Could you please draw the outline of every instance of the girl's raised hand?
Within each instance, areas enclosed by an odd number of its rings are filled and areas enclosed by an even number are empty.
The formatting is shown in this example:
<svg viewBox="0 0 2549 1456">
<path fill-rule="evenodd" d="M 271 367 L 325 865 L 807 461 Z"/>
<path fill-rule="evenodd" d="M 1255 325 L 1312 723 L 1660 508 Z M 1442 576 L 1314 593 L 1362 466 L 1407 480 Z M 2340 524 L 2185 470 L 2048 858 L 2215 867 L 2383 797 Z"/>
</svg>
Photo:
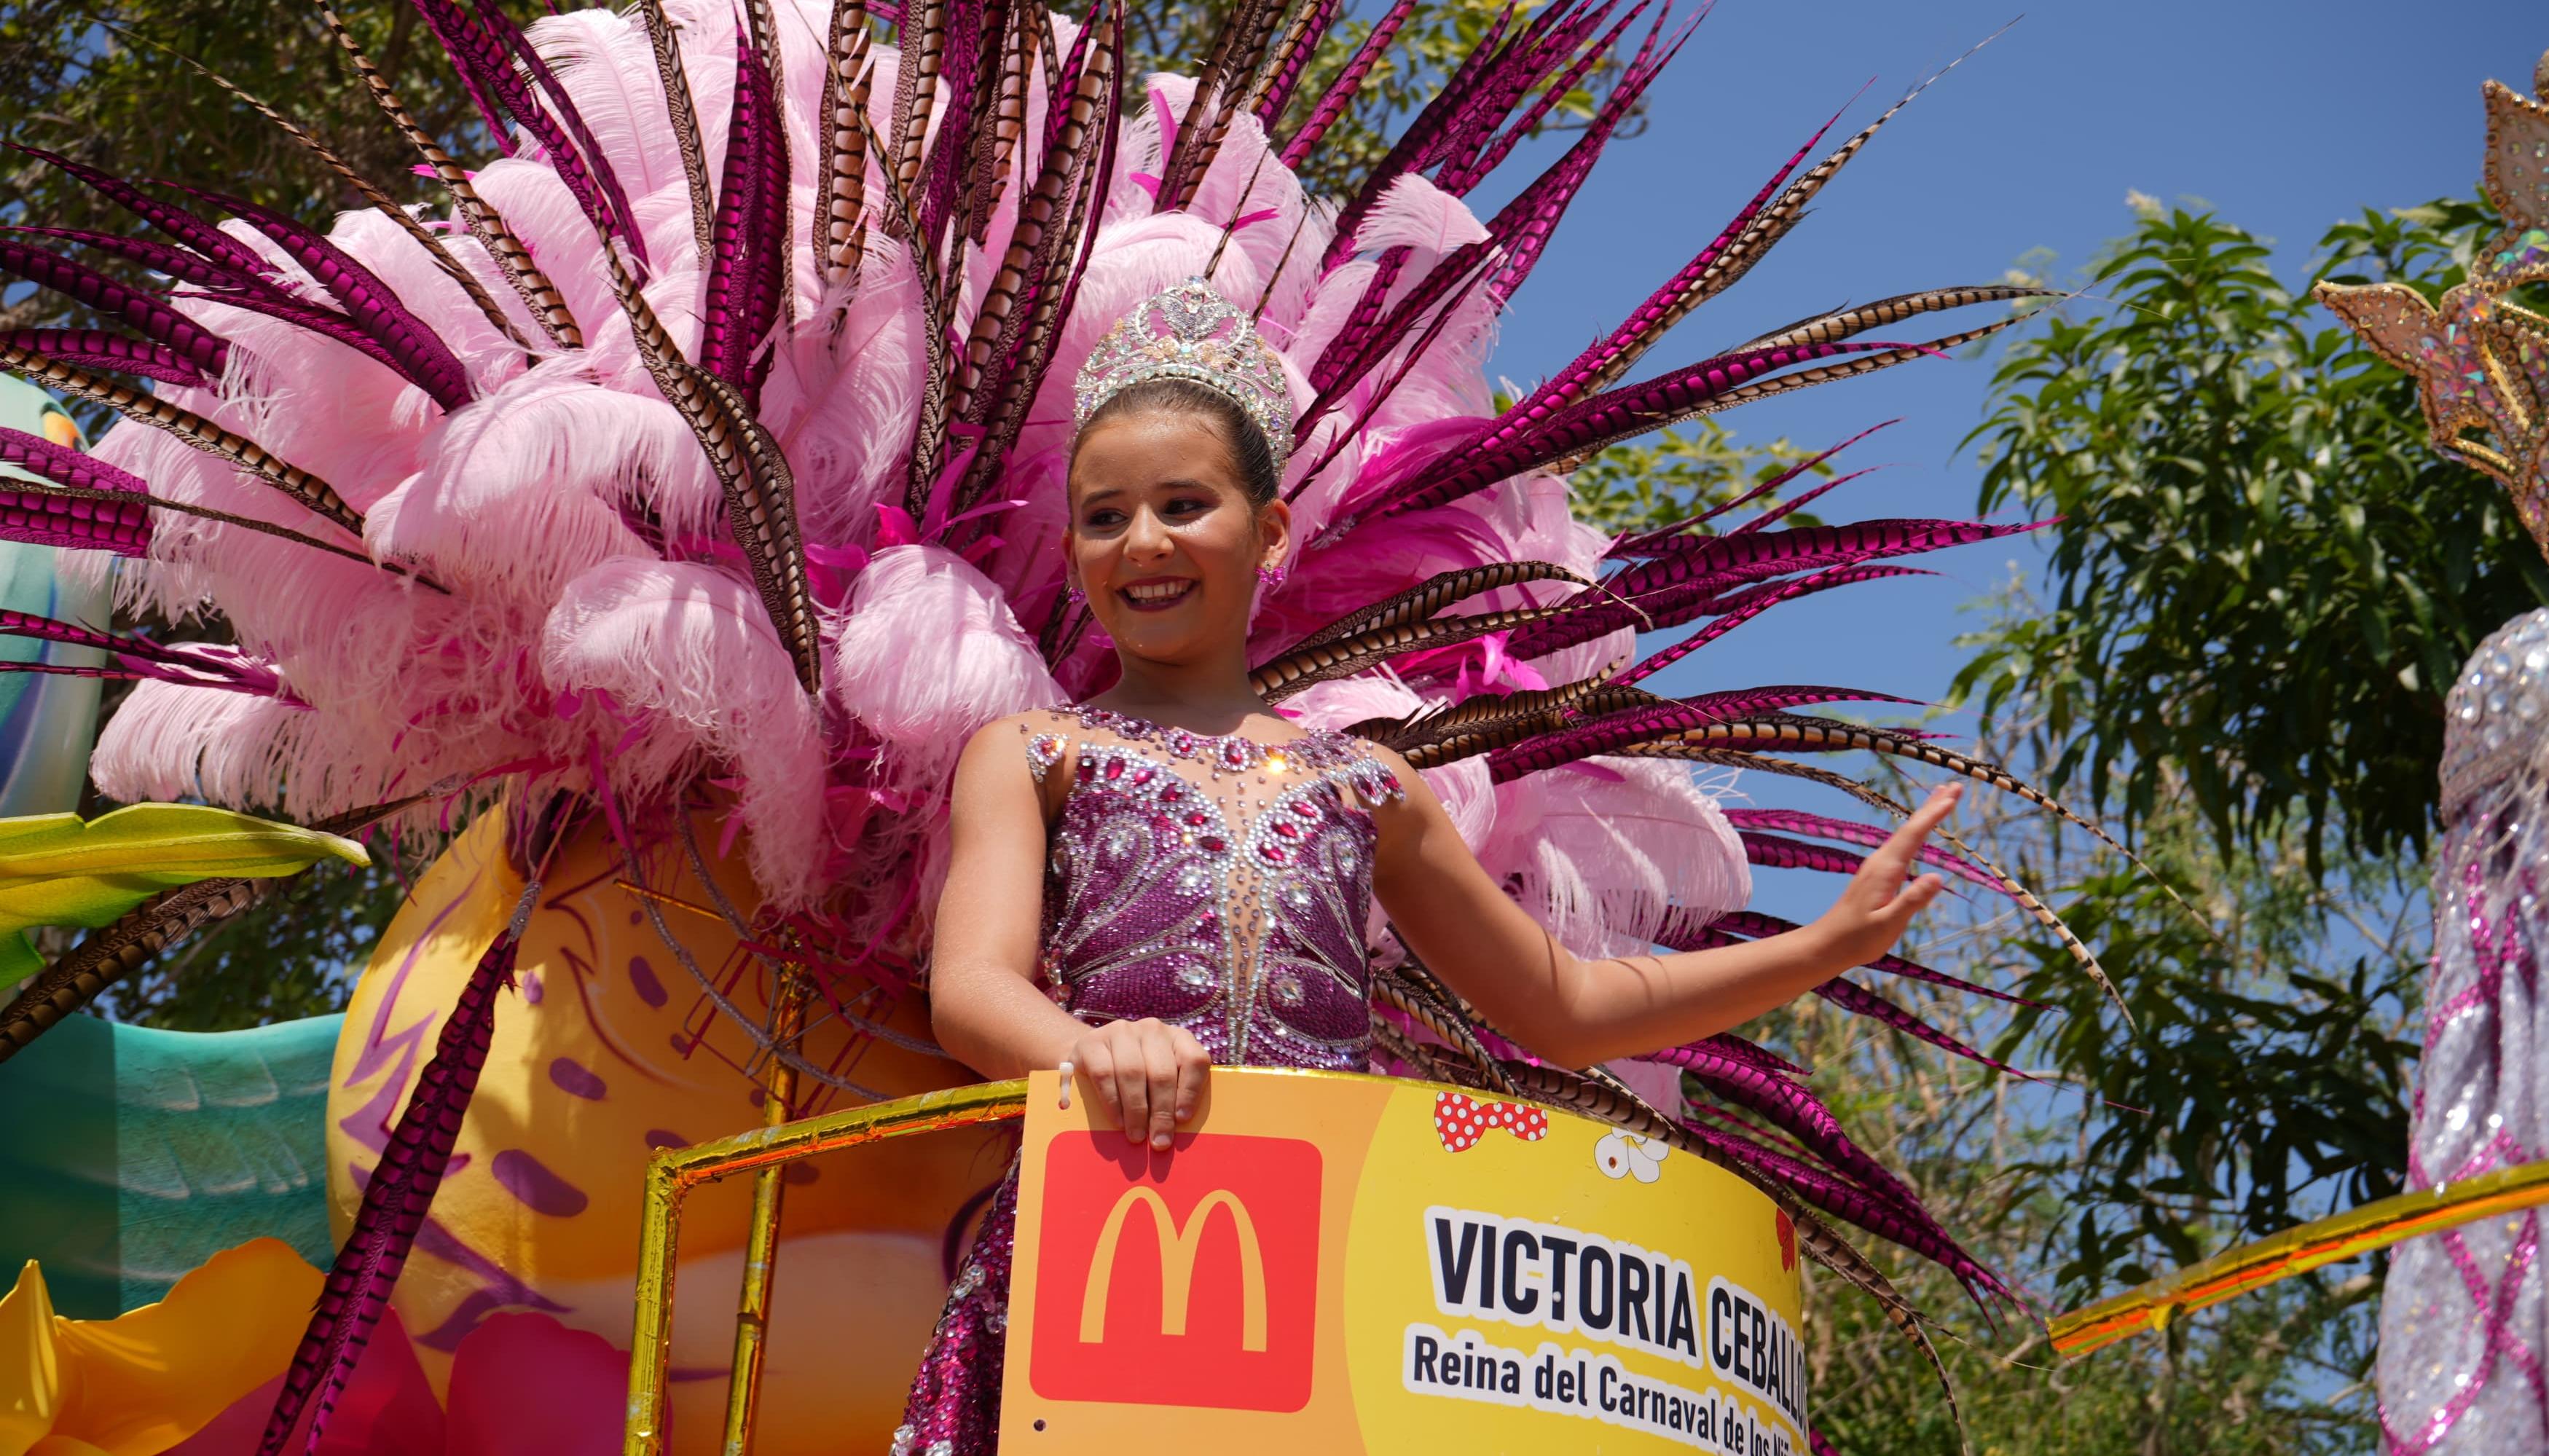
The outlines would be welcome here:
<svg viewBox="0 0 2549 1456">
<path fill-rule="evenodd" d="M 1950 816 L 1961 795 L 1961 784 L 1940 784 L 1884 844 L 1869 854 L 1841 896 L 1812 927 L 1829 956 L 1835 972 L 1871 961 L 1893 950 L 1915 916 L 1940 893 L 1944 881 L 1935 873 L 1912 877 L 1927 838 Z"/>
</svg>

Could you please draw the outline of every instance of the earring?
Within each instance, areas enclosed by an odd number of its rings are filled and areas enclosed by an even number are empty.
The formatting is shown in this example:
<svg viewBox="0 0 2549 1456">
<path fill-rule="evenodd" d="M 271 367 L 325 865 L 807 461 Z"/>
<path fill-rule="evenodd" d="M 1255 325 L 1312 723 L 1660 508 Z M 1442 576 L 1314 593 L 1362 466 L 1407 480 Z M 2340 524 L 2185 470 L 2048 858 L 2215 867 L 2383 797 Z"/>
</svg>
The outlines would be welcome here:
<svg viewBox="0 0 2549 1456">
<path fill-rule="evenodd" d="M 1086 593 L 1076 581 L 1066 583 L 1066 599 L 1072 607 L 1080 607 L 1086 604 Z"/>
<path fill-rule="evenodd" d="M 1279 588 L 1286 577 L 1283 568 L 1261 565 L 1257 570 L 1257 576 L 1263 592 L 1271 592 Z"/>
</svg>

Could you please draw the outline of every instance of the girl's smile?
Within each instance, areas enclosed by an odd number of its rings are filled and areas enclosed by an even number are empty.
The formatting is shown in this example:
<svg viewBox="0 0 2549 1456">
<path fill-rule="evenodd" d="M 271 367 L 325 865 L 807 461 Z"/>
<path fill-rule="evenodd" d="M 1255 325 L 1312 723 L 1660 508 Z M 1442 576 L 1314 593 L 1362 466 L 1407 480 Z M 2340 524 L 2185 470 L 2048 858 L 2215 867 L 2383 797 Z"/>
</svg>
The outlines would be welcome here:
<svg viewBox="0 0 2549 1456">
<path fill-rule="evenodd" d="M 1130 608 L 1137 611 L 1154 612 L 1169 610 L 1193 596 L 1197 582 L 1188 578 L 1151 577 L 1130 583 L 1118 589 L 1118 593 Z"/>
</svg>

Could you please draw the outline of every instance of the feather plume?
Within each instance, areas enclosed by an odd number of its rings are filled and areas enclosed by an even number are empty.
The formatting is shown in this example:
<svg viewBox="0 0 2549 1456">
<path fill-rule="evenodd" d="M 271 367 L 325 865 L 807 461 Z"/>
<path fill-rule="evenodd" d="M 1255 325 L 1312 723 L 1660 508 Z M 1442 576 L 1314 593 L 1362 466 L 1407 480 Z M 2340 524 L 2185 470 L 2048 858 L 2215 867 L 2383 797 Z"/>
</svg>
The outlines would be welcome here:
<svg viewBox="0 0 2549 1456">
<path fill-rule="evenodd" d="M 604 562 L 566 586 L 548 616 L 541 644 L 541 672 L 555 691 L 606 694 L 623 710 L 644 714 L 650 729 L 647 753 L 618 753 L 608 763 L 614 792 L 629 804 L 659 800 L 702 763 L 721 764 L 738 778 L 738 805 L 754 829 L 749 856 L 756 879 L 780 904 L 802 906 L 818 891 L 826 806 L 805 786 L 822 780 L 823 748 L 813 699 L 802 691 L 789 654 L 749 587 L 724 573 L 701 566 L 620 558 Z M 624 730 L 588 707 L 602 746 L 615 750 Z"/>
<path fill-rule="evenodd" d="M 471 178 L 412 116 L 327 0 L 316 0 L 322 17 L 378 108 L 437 177 L 471 233 L 478 238 L 551 342 L 560 349 L 582 348 L 582 333 L 563 297 L 507 225 L 501 214 L 478 192 Z M 504 134 L 500 125 L 493 129 L 501 145 Z"/>
<path fill-rule="evenodd" d="M 1271 133 L 1287 108 L 1305 70 L 1338 19 L 1343 0 L 1309 0 L 1298 7 L 1274 51 L 1274 58 L 1242 105 Z"/>
<path fill-rule="evenodd" d="M 866 129 L 859 120 L 866 115 L 872 70 L 869 60 L 871 37 L 865 0 L 834 0 L 827 43 L 819 174 L 822 179 L 823 203 L 818 224 L 817 249 L 828 281 L 854 277 L 864 249 L 865 216 Z"/>
<path fill-rule="evenodd" d="M 906 200 L 913 196 L 921 180 L 924 139 L 928 133 L 947 42 L 948 0 L 908 0 L 899 31 L 901 61 L 897 68 L 892 126 L 887 138 L 891 148 L 879 148 L 878 160 L 892 179 L 889 185 Z M 885 230 L 890 234 L 922 245 L 916 236 L 917 209 L 912 209 L 909 219 L 889 211 Z"/>
<path fill-rule="evenodd" d="M 1416 9 L 1416 0 L 1394 0 L 1389 10 L 1384 13 L 1324 94 L 1300 130 L 1285 142 L 1280 159 L 1287 169 L 1298 169 L 1330 128 L 1346 113 L 1367 77 Z"/>
<path fill-rule="evenodd" d="M 187 64 L 225 92 L 248 106 L 313 156 L 380 213 L 407 233 L 446 279 L 456 286 L 492 326 L 523 350 L 530 346 L 479 280 L 452 254 L 441 238 L 426 230 L 408 210 L 306 130 L 263 101 L 199 63 L 187 58 Z"/>
<path fill-rule="evenodd" d="M 1066 699 L 996 587 L 962 559 L 935 546 L 910 545 L 882 551 L 858 576 L 848 616 L 834 643 L 830 694 L 845 710 L 904 757 L 918 781 L 944 776 L 956 750 L 978 729 L 998 718 Z"/>
<path fill-rule="evenodd" d="M 1565 606 L 1543 608 L 1522 608 L 1417 622 L 1369 631 L 1321 646 L 1286 654 L 1252 671 L 1252 686 L 1270 702 L 1276 701 L 1312 683 L 1348 677 L 1393 658 L 1423 650 L 1436 649 L 1526 626 L 1573 609 Z"/>
<path fill-rule="evenodd" d="M 279 1456 L 307 1405 L 316 1403 L 307 1426 L 306 1452 L 317 1454 L 332 1408 L 388 1303 L 449 1159 L 491 1044 L 498 993 L 511 987 L 519 939 L 540 890 L 536 881 L 524 890 L 512 921 L 483 955 L 437 1036 L 435 1052 L 421 1074 L 385 1149 L 370 1175 L 349 1233 L 328 1276 L 321 1299 L 286 1376 L 258 1448 L 258 1456 Z"/>
<path fill-rule="evenodd" d="M 200 384 L 221 379 L 228 365 L 229 341 L 180 314 L 165 297 L 126 287 L 72 260 L 33 246 L 0 239 L 0 272 L 13 274 L 131 328 L 165 352 L 135 361 L 152 363 L 153 369 L 134 370 L 176 384 Z M 45 342 L 74 346 L 58 356 L 75 363 L 74 353 L 101 359 L 114 356 L 113 335 L 87 330 L 20 330 L 10 336 L 26 340 L 29 348 L 41 351 Z M 95 367 L 128 368 L 111 362 Z"/>
<path fill-rule="evenodd" d="M 0 368 L 34 383 L 100 404 L 137 422 L 166 432 L 194 448 L 256 475 L 315 513 L 359 536 L 363 520 L 329 484 L 268 455 L 260 446 L 191 411 L 56 362 L 12 343 L 0 342 Z"/>
<path fill-rule="evenodd" d="M 1614 760 L 1589 769 L 1540 774 L 1497 787 L 1496 830 L 1478 854 L 1491 876 L 1516 885 L 1535 917 L 1573 952 L 1594 956 L 1636 953 L 1653 944 L 1655 934 L 1678 917 L 1706 918 L 1741 907 L 1749 899 L 1751 879 L 1742 847 L 1720 809 L 1682 768 Z"/>
<path fill-rule="evenodd" d="M 1292 652 L 1319 647 L 1353 636 L 1426 620 L 1452 605 L 1472 596 L 1529 582 L 1560 580 L 1589 585 L 1567 568 L 1548 562 L 1519 561 L 1494 563 L 1441 573 L 1412 588 L 1327 624 L 1293 643 Z"/>
<path fill-rule="evenodd" d="M 683 167 L 696 246 L 704 256 L 712 249 L 713 198 L 696 105 L 690 89 L 677 36 L 661 0 L 639 0 L 638 6 L 663 92 L 667 123 Z"/>
</svg>

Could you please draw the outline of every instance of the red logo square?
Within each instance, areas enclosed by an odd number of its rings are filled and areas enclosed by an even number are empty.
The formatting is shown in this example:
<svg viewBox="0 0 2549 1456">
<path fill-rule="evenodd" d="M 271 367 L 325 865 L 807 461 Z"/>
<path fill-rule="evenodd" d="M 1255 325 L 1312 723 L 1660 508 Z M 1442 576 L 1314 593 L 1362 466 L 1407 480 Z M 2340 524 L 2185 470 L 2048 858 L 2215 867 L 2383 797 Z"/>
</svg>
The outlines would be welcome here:
<svg viewBox="0 0 2549 1456">
<path fill-rule="evenodd" d="M 1305 1408 L 1311 1393 L 1318 1273 L 1321 1158 L 1315 1143 L 1293 1138 L 1208 1134 L 1180 1137 L 1172 1152 L 1159 1155 L 1113 1132 L 1061 1134 L 1048 1144 L 1028 1376 L 1036 1394 L 1058 1400 L 1285 1411 Z"/>
</svg>

